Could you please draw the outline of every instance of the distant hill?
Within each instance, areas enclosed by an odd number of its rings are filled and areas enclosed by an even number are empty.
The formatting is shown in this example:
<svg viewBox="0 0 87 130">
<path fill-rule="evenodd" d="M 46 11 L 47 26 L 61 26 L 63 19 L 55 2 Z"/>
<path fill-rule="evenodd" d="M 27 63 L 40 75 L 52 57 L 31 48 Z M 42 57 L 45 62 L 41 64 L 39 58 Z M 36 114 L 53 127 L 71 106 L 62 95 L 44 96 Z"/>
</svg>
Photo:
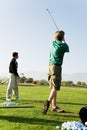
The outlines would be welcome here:
<svg viewBox="0 0 87 130">
<path fill-rule="evenodd" d="M 77 81 L 86 82 L 87 84 L 87 73 L 75 73 L 71 74 L 63 74 L 63 76 L 62 80 L 71 80 L 76 83 Z"/>
<path fill-rule="evenodd" d="M 75 84 L 77 81 L 86 82 L 87 84 L 87 73 L 75 73 L 71 74 L 63 74 L 62 76 L 62 80 L 65 81 L 70 80 L 74 82 Z M 24 76 L 31 78 L 30 77 L 34 79 L 35 80 L 39 80 L 43 79 L 47 80 L 48 79 L 48 75 L 47 72 L 46 72 L 32 71 L 30 72 L 26 72 L 25 71 Z M 4 77 L 8 77 L 8 74 L 3 73 L 5 74 L 0 74 L 0 78 Z"/>
</svg>

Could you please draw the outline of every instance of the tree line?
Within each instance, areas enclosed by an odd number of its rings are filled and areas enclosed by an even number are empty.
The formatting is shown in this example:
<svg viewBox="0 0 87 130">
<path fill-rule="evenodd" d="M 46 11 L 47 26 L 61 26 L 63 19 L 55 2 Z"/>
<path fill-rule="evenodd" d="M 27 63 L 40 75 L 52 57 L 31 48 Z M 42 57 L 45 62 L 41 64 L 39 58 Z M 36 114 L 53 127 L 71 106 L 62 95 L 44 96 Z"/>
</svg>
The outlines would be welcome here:
<svg viewBox="0 0 87 130">
<path fill-rule="evenodd" d="M 45 85 L 45 86 L 48 85 L 48 81 L 44 79 L 41 80 L 35 80 L 33 78 L 27 78 L 27 77 L 23 76 L 19 78 L 19 84 L 36 84 L 36 85 Z M 69 81 L 63 81 L 61 82 L 61 86 L 84 86 L 87 87 L 87 85 L 86 82 L 81 82 L 81 81 L 78 81 L 75 83 L 73 81 L 70 81 L 70 80 Z M 6 83 L 7 84 L 8 83 L 8 79 L 6 79 L 6 82 L 3 82 L 3 80 L 2 79 L 0 79 L 0 83 L 3 83 L 3 84 Z M 4 80 L 5 81 L 5 80 Z"/>
<path fill-rule="evenodd" d="M 48 85 L 48 81 L 43 79 L 41 80 L 35 80 L 32 78 L 26 78 L 24 75 L 22 78 L 21 76 L 19 82 L 22 83 L 31 83 L 39 85 Z M 69 80 L 70 81 L 62 81 L 61 84 L 63 86 L 87 86 L 86 82 L 77 81 L 75 84 L 74 82 Z"/>
</svg>

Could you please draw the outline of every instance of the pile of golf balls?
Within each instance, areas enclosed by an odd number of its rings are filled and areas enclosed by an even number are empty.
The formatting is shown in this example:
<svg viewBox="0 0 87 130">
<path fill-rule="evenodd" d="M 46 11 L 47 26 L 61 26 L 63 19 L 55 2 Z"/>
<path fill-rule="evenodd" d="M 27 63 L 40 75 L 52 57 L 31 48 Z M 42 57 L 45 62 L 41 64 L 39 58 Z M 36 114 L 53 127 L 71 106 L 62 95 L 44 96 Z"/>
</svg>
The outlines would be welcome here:
<svg viewBox="0 0 87 130">
<path fill-rule="evenodd" d="M 74 121 L 71 122 L 67 121 L 68 122 L 64 122 L 62 125 L 62 126 L 61 130 L 87 130 L 87 127 L 82 124 L 82 123 Z"/>
<path fill-rule="evenodd" d="M 18 106 L 18 104 L 14 102 L 8 101 L 10 102 L 7 102 L 1 103 L 1 106 L 7 107 L 14 106 Z"/>
</svg>

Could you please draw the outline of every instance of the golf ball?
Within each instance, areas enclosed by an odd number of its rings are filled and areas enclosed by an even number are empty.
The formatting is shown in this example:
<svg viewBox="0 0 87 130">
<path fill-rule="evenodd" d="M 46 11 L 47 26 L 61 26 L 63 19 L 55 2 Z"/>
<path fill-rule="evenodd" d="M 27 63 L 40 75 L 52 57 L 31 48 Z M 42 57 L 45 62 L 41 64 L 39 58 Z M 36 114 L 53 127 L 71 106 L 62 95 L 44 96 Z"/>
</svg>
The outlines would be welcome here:
<svg viewBox="0 0 87 130">
<path fill-rule="evenodd" d="M 56 129 L 59 129 L 61 127 L 57 126 L 56 125 Z"/>
</svg>

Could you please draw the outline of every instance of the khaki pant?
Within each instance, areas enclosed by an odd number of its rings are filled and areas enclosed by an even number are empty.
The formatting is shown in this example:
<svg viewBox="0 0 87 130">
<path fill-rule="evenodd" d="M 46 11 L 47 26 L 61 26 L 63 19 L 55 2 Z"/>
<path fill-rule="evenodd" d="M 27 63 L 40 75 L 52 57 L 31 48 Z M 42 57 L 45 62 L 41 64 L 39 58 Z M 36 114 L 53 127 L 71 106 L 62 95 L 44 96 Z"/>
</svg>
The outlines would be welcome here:
<svg viewBox="0 0 87 130">
<path fill-rule="evenodd" d="M 60 65 L 51 64 L 49 65 L 48 74 L 48 82 L 50 86 L 50 88 L 55 87 L 56 90 L 60 90 L 61 82 L 61 77 L 62 69 Z"/>
<path fill-rule="evenodd" d="M 13 92 L 15 99 L 16 99 L 19 97 L 18 92 L 18 77 L 15 75 L 11 73 L 10 76 L 8 85 L 6 94 L 6 98 L 11 98 L 12 94 L 12 90 Z"/>
</svg>

